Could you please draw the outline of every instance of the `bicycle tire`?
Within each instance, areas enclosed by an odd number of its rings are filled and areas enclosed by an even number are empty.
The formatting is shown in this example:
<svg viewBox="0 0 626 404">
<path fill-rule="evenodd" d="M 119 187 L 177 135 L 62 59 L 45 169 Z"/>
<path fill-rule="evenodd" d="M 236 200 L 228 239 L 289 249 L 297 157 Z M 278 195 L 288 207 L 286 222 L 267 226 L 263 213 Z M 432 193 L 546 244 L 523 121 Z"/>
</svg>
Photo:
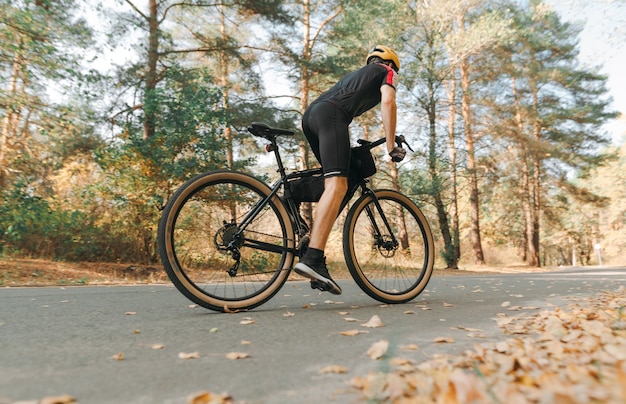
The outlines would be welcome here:
<svg viewBox="0 0 626 404">
<path fill-rule="evenodd" d="M 270 194 L 270 187 L 249 174 L 223 170 L 198 175 L 190 179 L 177 190 L 167 203 L 159 223 L 158 236 L 159 251 L 162 263 L 170 279 L 179 291 L 194 303 L 212 310 L 226 312 L 248 310 L 267 302 L 278 292 L 287 279 L 294 260 L 294 232 L 292 223 L 283 204 L 277 196 L 273 197 L 251 221 L 239 238 L 236 234 L 241 221 L 252 208 Z M 227 248 L 228 243 L 235 243 L 237 254 Z"/>
<path fill-rule="evenodd" d="M 391 247 L 391 238 L 371 195 L 364 194 L 350 207 L 343 229 L 343 246 L 347 267 L 358 286 L 369 296 L 381 302 L 392 304 L 408 302 L 420 294 L 426 286 L 432 275 L 434 263 L 434 243 L 431 229 L 425 217 L 418 207 L 408 197 L 394 190 L 375 190 L 374 194 L 379 202 L 396 238 L 399 242 L 397 247 Z M 374 237 L 374 226 L 368 214 L 369 210 L 382 234 L 382 238 Z"/>
</svg>

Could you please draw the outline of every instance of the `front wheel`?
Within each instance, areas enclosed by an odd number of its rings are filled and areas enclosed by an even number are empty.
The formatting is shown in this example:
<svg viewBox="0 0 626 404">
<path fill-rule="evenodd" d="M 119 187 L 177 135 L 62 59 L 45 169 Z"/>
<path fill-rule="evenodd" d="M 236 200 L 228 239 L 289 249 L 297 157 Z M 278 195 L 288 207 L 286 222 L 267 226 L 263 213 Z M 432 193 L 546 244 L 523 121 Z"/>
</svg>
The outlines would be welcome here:
<svg viewBox="0 0 626 404">
<path fill-rule="evenodd" d="M 384 303 L 404 303 L 413 299 L 423 291 L 431 277 L 434 263 L 434 244 L 431 230 L 425 217 L 418 207 L 408 198 L 401 193 L 391 190 L 376 190 L 373 195 L 367 194 L 360 197 L 349 210 L 343 229 L 343 248 L 347 266 L 352 276 L 360 288 L 369 296 Z"/>
<path fill-rule="evenodd" d="M 169 200 L 163 212 L 158 231 L 158 242 L 161 259 L 168 276 L 179 291 L 192 301 L 206 308 L 219 311 L 243 310 L 257 307 L 271 298 L 281 287 L 287 279 L 294 257 L 294 233 L 292 223 L 282 202 L 276 195 L 263 203 L 271 193 L 269 186 L 249 175 L 230 171 L 218 171 L 196 176 L 185 183 Z"/>
</svg>

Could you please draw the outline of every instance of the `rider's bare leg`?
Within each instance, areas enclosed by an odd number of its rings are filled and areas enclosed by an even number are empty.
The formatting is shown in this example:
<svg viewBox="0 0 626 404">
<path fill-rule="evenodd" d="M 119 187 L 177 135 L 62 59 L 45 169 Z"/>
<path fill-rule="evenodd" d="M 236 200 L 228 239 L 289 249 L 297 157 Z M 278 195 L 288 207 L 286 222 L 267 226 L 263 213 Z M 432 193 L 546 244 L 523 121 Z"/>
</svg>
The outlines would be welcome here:
<svg viewBox="0 0 626 404">
<path fill-rule="evenodd" d="M 325 187 L 324 191 L 317 205 L 310 237 L 309 248 L 324 250 L 331 231 L 338 214 L 341 203 L 347 191 L 348 186 L 347 177 L 334 176 L 326 178 L 324 183 Z"/>
</svg>

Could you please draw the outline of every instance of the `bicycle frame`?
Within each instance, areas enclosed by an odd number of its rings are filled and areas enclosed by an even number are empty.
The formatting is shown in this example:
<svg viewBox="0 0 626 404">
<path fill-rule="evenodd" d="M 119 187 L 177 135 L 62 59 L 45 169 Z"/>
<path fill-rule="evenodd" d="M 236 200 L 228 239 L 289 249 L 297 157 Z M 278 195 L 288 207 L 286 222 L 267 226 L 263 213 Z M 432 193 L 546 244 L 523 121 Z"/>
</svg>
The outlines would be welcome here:
<svg viewBox="0 0 626 404">
<path fill-rule="evenodd" d="M 234 248 L 235 242 L 241 239 L 241 234 L 266 204 L 270 203 L 271 199 L 276 197 L 281 187 L 289 187 L 289 180 L 313 175 L 321 172 L 321 168 L 298 171 L 287 174 L 279 150 L 276 134 L 267 134 L 262 137 L 271 142 L 266 147 L 266 151 L 274 153 L 280 177 L 271 187 L 271 191 L 269 195 L 258 202 L 239 224 L 239 228 L 228 248 Z M 367 186 L 368 179 L 359 178 L 357 182 L 349 189 L 340 206 L 339 212 L 340 214 L 360 187 L 362 195 L 368 194 L 372 198 L 387 231 L 387 234 L 391 235 L 391 240 L 387 242 L 383 241 L 382 233 L 374 218 L 374 215 L 370 207 L 365 208 L 370 219 L 378 241 L 382 247 L 388 250 L 396 249 L 399 244 L 378 200 L 374 191 Z M 298 208 L 292 197 L 288 197 L 283 201 L 298 237 L 304 236 L 303 226 L 298 219 L 299 215 Z M 276 245 L 253 240 L 244 240 L 244 245 L 254 248 L 272 252 L 282 252 Z M 371 149 L 385 142 L 385 137 L 373 142 L 361 141 L 359 142 Z M 287 250 L 298 255 L 298 248 Z"/>
</svg>

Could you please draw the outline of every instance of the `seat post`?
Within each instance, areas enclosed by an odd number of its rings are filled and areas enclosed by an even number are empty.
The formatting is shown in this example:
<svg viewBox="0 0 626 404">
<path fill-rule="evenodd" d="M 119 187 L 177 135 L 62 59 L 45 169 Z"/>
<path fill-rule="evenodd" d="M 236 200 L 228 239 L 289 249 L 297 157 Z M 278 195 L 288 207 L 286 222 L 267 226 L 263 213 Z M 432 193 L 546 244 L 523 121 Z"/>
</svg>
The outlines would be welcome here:
<svg viewBox="0 0 626 404">
<path fill-rule="evenodd" d="M 273 151 L 275 156 L 278 168 L 278 172 L 283 179 L 286 175 L 286 172 L 279 151 L 279 147 L 276 140 L 277 137 L 275 135 L 271 135 L 271 137 L 268 136 L 268 141 L 269 139 L 271 143 L 269 146 L 269 150 L 267 151 Z"/>
</svg>

